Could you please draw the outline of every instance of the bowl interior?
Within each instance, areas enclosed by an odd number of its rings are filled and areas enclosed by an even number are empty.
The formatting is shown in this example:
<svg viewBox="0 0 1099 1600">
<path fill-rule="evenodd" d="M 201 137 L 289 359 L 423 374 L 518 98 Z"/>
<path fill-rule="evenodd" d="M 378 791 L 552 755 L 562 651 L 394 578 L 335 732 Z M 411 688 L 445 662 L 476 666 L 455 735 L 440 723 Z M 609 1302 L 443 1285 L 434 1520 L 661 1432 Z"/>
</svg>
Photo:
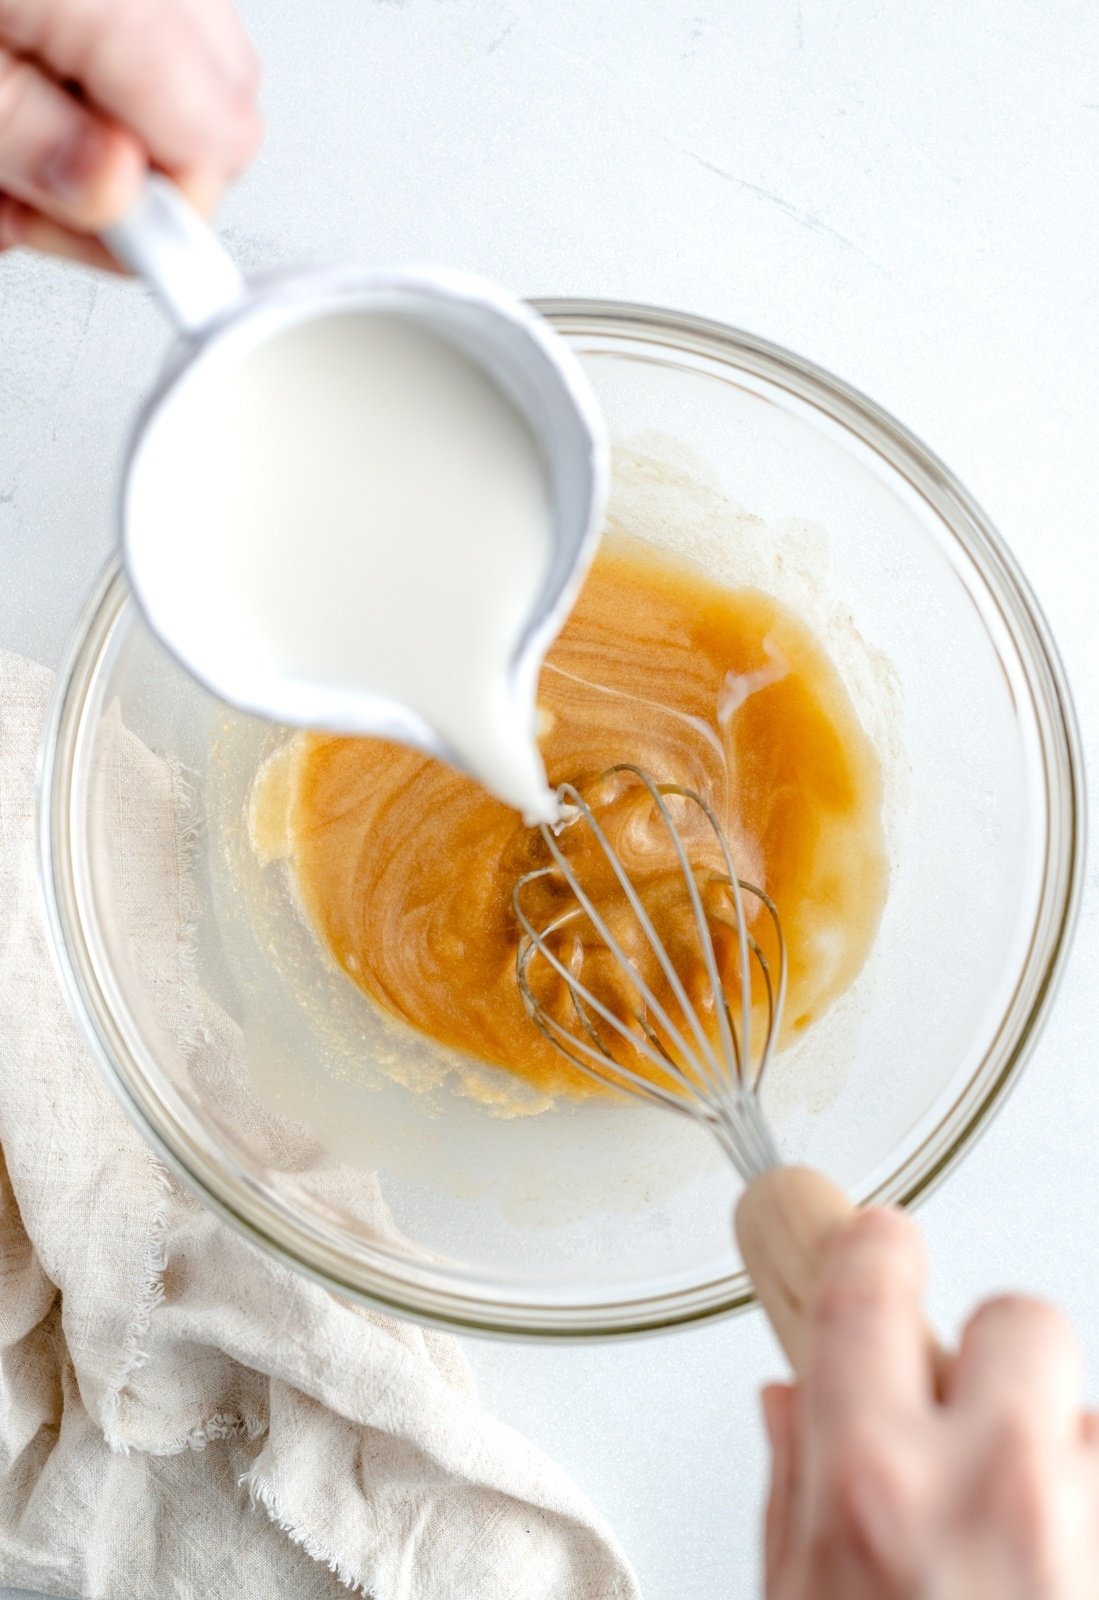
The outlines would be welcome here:
<svg viewBox="0 0 1099 1600">
<path fill-rule="evenodd" d="M 148 633 L 116 572 L 92 604 L 59 694 L 46 802 L 47 876 L 69 981 L 115 1088 L 174 1165 L 235 1223 L 330 1283 L 417 1316 L 506 1331 L 585 1335 L 661 1325 L 734 1307 L 749 1296 L 728 1223 L 739 1183 L 708 1136 L 685 1121 L 631 1103 L 598 1103 L 499 1117 L 454 1091 L 448 1063 L 401 1038 L 329 964 L 298 916 L 281 867 L 261 867 L 246 840 L 248 784 L 278 731 L 226 707 L 188 678 Z M 860 1198 L 909 1200 L 944 1171 L 990 1111 L 1032 1038 L 1071 922 L 1078 865 L 1076 759 L 1071 717 L 1042 625 L 1007 557 L 962 492 L 896 425 L 825 376 L 749 338 L 655 312 L 557 307 L 554 313 L 589 374 L 618 449 L 613 515 L 623 527 L 684 552 L 727 581 L 765 587 L 798 608 L 824 637 L 883 756 L 891 859 L 890 893 L 876 947 L 858 983 L 819 1025 L 776 1061 L 764 1098 L 785 1153 L 821 1165 Z"/>
</svg>

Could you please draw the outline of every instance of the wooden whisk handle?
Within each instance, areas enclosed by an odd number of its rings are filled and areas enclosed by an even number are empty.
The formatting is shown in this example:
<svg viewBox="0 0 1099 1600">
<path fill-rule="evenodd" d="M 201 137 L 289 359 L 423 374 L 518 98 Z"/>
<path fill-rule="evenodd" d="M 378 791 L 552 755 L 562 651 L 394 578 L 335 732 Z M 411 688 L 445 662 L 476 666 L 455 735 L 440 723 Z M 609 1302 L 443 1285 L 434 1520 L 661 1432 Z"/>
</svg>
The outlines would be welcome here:
<svg viewBox="0 0 1099 1600">
<path fill-rule="evenodd" d="M 805 1309 L 812 1300 L 825 1251 L 831 1238 L 850 1222 L 855 1210 L 844 1192 L 819 1172 L 806 1168 L 781 1165 L 754 1179 L 745 1190 L 735 1212 L 735 1230 L 741 1252 L 756 1292 L 795 1374 L 800 1373 Z"/>
<path fill-rule="evenodd" d="M 830 1240 L 851 1221 L 855 1209 L 843 1191 L 817 1171 L 799 1167 L 777 1167 L 756 1178 L 746 1189 L 736 1209 L 735 1230 L 743 1257 L 757 1294 L 796 1376 L 802 1371 L 805 1310 L 813 1299 L 824 1256 Z M 927 1341 L 933 1387 L 940 1391 L 945 1358 L 933 1333 L 928 1328 Z"/>
</svg>

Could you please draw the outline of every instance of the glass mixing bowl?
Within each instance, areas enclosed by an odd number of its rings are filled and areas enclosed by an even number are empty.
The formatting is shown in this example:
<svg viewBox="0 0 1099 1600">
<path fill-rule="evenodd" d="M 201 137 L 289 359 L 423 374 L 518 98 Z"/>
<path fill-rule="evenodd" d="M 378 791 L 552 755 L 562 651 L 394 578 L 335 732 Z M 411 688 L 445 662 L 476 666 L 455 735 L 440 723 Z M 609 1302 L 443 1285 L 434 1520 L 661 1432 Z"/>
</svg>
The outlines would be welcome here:
<svg viewBox="0 0 1099 1600">
<path fill-rule="evenodd" d="M 607 1098 L 509 1119 L 429 1081 L 395 1081 L 393 1033 L 319 950 L 296 913 L 280 867 L 262 867 L 247 844 L 247 786 L 273 730 L 212 700 L 155 643 L 113 564 L 91 599 L 58 682 L 43 766 L 42 841 L 49 915 L 67 989 L 103 1071 L 131 1117 L 176 1173 L 235 1227 L 328 1286 L 418 1319 L 501 1333 L 585 1337 L 668 1326 L 743 1307 L 752 1295 L 729 1232 L 738 1181 L 704 1131 L 653 1108 Z M 775 1067 L 766 1098 L 783 1149 L 830 1172 L 860 1201 L 911 1203 L 942 1177 L 989 1119 L 1032 1046 L 1066 953 L 1082 870 L 1081 764 L 1069 695 L 1047 628 L 1012 558 L 966 491 L 914 437 L 862 396 L 797 357 L 747 334 L 679 314 L 615 304 L 554 302 L 542 307 L 583 359 L 616 441 L 664 463 L 662 486 L 631 501 L 647 536 L 679 543 L 720 572 L 784 593 L 834 633 L 837 658 L 886 764 L 891 862 L 890 894 L 872 958 L 852 992 Z M 738 520 L 739 544 L 721 545 L 731 500 L 760 521 Z"/>
</svg>

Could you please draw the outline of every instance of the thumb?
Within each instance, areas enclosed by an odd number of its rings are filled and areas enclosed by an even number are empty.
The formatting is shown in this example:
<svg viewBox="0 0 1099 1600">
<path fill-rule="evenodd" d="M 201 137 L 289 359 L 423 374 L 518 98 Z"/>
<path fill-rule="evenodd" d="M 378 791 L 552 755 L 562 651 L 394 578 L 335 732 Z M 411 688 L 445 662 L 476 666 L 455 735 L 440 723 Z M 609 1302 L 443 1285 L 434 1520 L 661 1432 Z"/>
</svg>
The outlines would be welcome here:
<svg viewBox="0 0 1099 1600">
<path fill-rule="evenodd" d="M 136 140 L 122 129 L 96 116 L 29 62 L 0 48 L 0 189 L 51 218 L 81 232 L 93 233 L 117 221 L 136 197 L 145 169 L 145 158 Z"/>
</svg>

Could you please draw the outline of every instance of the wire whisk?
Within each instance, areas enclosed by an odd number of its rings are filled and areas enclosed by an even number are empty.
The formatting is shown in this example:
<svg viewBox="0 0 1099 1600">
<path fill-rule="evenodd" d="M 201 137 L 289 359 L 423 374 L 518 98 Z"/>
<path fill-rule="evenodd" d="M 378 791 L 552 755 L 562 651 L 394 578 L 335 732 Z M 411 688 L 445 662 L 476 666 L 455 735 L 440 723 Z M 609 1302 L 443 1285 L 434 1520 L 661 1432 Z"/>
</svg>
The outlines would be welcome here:
<svg viewBox="0 0 1099 1600">
<path fill-rule="evenodd" d="M 781 1158 L 759 1103 L 760 1087 L 779 1037 L 787 984 L 787 957 L 779 915 L 768 893 L 738 875 L 727 839 L 712 806 L 694 789 L 659 781 L 630 762 L 611 766 L 583 791 L 570 782 L 557 788 L 563 821 L 539 829 L 549 860 L 518 878 L 512 904 L 522 933 L 515 962 L 518 985 L 527 1013 L 548 1041 L 576 1067 L 602 1083 L 698 1120 L 714 1135 L 745 1182 L 781 1164 Z M 625 801 L 632 809 L 617 849 L 601 819 Z M 769 959 L 752 927 L 761 914 L 771 931 L 772 955 Z M 761 979 L 762 999 L 753 999 L 753 975 Z"/>
</svg>

